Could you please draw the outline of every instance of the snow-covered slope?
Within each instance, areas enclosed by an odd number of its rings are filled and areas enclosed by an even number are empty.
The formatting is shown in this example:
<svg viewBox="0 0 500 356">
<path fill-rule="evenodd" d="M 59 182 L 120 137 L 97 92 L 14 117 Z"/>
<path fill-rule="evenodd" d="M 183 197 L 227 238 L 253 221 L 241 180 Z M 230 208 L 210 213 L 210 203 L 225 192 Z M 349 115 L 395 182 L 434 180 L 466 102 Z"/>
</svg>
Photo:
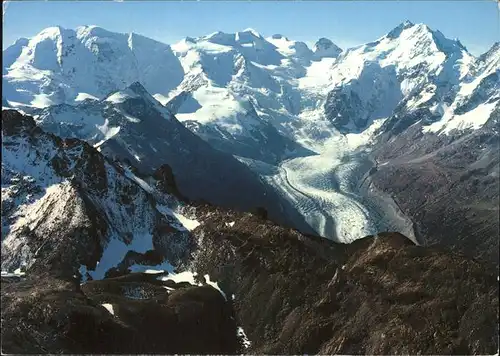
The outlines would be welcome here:
<svg viewBox="0 0 500 356">
<path fill-rule="evenodd" d="M 493 112 L 500 107 L 500 48 L 499 43 L 495 43 L 490 50 L 476 60 L 474 68 L 474 75 L 467 80 L 461 82 L 458 87 L 455 99 L 449 106 L 444 103 L 435 103 L 431 110 L 439 112 L 442 116 L 439 121 L 424 127 L 424 131 L 428 132 L 447 133 L 453 132 L 454 130 L 475 129 L 481 128 L 492 116 Z"/>
<path fill-rule="evenodd" d="M 459 41 L 447 39 L 442 33 L 427 26 L 406 21 L 376 41 L 343 51 L 325 37 L 318 40 L 312 50 L 305 44 L 276 34 L 266 39 L 252 28 L 236 33 L 218 32 L 198 38 L 187 38 L 171 47 L 135 34 L 116 34 L 94 26 L 86 26 L 72 30 L 55 27 L 46 29 L 30 39 L 21 39 L 3 51 L 3 95 L 11 106 L 30 105 L 41 107 L 62 103 L 75 103 L 85 99 L 104 98 L 111 92 L 123 89 L 134 82 L 139 82 L 153 95 L 164 104 L 168 102 L 179 119 L 206 140 L 227 151 L 228 140 L 237 154 L 265 160 L 266 155 L 275 160 L 288 157 L 286 152 L 300 149 L 279 134 L 293 135 L 295 121 L 300 112 L 319 106 L 317 101 L 324 101 L 327 116 L 338 128 L 363 130 L 374 119 L 389 117 L 382 131 L 402 131 L 425 113 L 424 124 L 442 121 L 428 130 L 437 130 L 457 114 L 457 124 L 446 126 L 463 128 L 481 126 L 494 103 L 470 114 L 483 117 L 472 123 L 461 115 L 474 109 L 463 105 L 480 85 L 490 88 L 483 96 L 492 96 L 498 67 L 498 44 L 480 58 L 474 58 Z M 317 76 L 310 78 L 310 74 L 319 69 L 324 78 L 319 84 Z M 271 152 L 251 153 L 251 146 L 258 146 Z M 302 91 L 308 78 L 310 83 L 307 92 Z M 267 124 L 273 126 L 279 133 L 274 132 Z M 277 140 L 281 143 L 269 149 Z M 270 134 L 273 139 L 265 141 Z"/>
<path fill-rule="evenodd" d="M 2 270 L 36 269 L 66 276 L 81 275 L 85 280 L 88 276 L 97 279 L 103 278 L 108 271 L 121 263 L 130 268 L 135 260 L 138 264 L 149 264 L 152 255 L 156 257 L 154 265 L 178 266 L 188 256 L 190 240 L 187 230 L 172 209 L 177 209 L 179 204 L 173 196 L 158 194 L 131 173 L 121 167 L 110 162 L 89 144 L 76 139 L 62 139 L 41 130 L 31 118 L 11 110 L 2 112 Z M 135 255 L 135 259 L 130 260 L 130 254 Z M 75 265 L 78 260 L 81 266 Z"/>
<path fill-rule="evenodd" d="M 73 103 L 87 96 L 102 98 L 111 92 L 122 89 L 134 82 L 140 81 L 152 94 L 166 95 L 182 81 L 184 73 L 179 61 L 173 54 L 170 46 L 133 33 L 127 34 L 112 33 L 96 26 L 84 26 L 73 30 L 60 27 L 47 28 L 29 40 L 23 39 L 19 40 L 3 52 L 3 86 L 9 88 L 7 99 L 13 102 L 40 107 L 63 103 Z"/>
<path fill-rule="evenodd" d="M 273 163 L 289 156 L 291 152 L 295 154 L 307 154 L 307 151 L 288 138 L 283 124 L 291 119 L 290 112 L 297 114 L 300 106 L 300 97 L 289 81 L 302 76 L 313 54 L 304 43 L 288 41 L 285 37 L 266 39 L 252 29 L 232 34 L 220 32 L 194 39 L 189 37 L 172 47 L 180 59 L 186 73 L 183 83 L 167 98 L 157 98 L 169 107 L 186 126 L 216 147 L 234 154 Z"/>
<path fill-rule="evenodd" d="M 333 90 L 325 108 L 329 113 L 329 118 L 341 127 L 351 124 L 362 130 L 371 119 L 394 116 L 384 125 L 384 130 L 388 130 L 397 125 L 401 131 L 415 122 L 407 119 L 401 120 L 401 116 L 409 116 L 423 107 L 453 100 L 459 83 L 470 79 L 475 60 L 458 41 L 449 40 L 438 31 L 431 30 L 427 25 L 404 22 L 379 40 L 345 51 L 330 72 Z M 432 115 L 425 119 L 436 120 Z M 342 102 L 340 107 L 336 104 L 337 100 Z"/>
</svg>

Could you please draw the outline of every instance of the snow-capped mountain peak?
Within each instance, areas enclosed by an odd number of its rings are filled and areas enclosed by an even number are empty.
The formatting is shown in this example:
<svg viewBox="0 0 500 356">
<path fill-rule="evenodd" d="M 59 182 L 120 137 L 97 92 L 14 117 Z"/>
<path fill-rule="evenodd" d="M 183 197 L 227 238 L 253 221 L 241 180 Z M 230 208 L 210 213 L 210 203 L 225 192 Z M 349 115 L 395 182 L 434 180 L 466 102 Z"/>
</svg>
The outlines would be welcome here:
<svg viewBox="0 0 500 356">
<path fill-rule="evenodd" d="M 263 117 L 278 125 L 278 130 L 283 130 L 283 115 L 292 121 L 312 103 L 323 106 L 328 92 L 332 91 L 362 101 L 362 122 L 369 122 L 367 112 L 389 115 L 402 98 L 400 109 L 415 110 L 423 105 L 439 112 L 443 101 L 449 106 L 458 94 L 463 102 L 471 89 L 498 67 L 500 57 L 497 45 L 477 60 L 471 55 L 459 41 L 446 38 L 440 31 L 430 29 L 426 24 L 405 21 L 377 40 L 344 52 L 327 38 L 319 38 L 312 51 L 306 44 L 278 34 L 265 38 L 255 30 L 249 29 L 233 33 L 216 32 L 199 38 L 186 38 L 172 47 L 134 33 L 124 34 L 110 32 L 97 26 L 83 26 L 73 30 L 55 26 L 44 30 L 28 41 L 21 39 L 4 51 L 3 86 L 5 99 L 10 103 L 44 107 L 61 103 L 77 104 L 85 99 L 112 101 L 118 102 L 139 96 L 158 106 L 156 99 L 165 104 L 169 102 L 181 121 L 197 121 L 203 123 L 224 123 L 224 129 L 232 134 L 239 133 L 249 122 L 256 123 Z M 483 74 L 478 80 L 474 81 L 479 72 Z M 245 132 L 245 137 L 253 136 Z"/>
<path fill-rule="evenodd" d="M 6 48 L 3 52 L 3 75 L 8 73 L 7 69 L 18 59 L 22 52 L 24 48 L 28 45 L 30 40 L 27 38 L 18 38 L 13 44 Z"/>
<path fill-rule="evenodd" d="M 240 32 L 237 33 L 240 34 L 250 34 L 254 37 L 256 37 L 262 39 L 263 39 L 262 35 L 258 32 L 255 30 L 251 28 L 248 28 Z"/>
<path fill-rule="evenodd" d="M 10 46 L 7 48 L 11 48 L 13 46 L 25 46 L 29 43 L 30 39 L 25 37 L 20 37 Z"/>
<path fill-rule="evenodd" d="M 122 89 L 135 82 L 139 81 L 146 87 L 147 91 L 156 94 L 166 95 L 182 81 L 185 72 L 169 46 L 139 35 L 114 33 L 96 26 L 82 26 L 75 29 L 65 29 L 59 26 L 45 29 L 29 40 L 18 42 L 4 51 L 3 85 L 7 100 L 30 106 L 41 107 L 57 104 L 78 102 L 78 98 L 87 97 L 104 98 L 108 93 Z"/>
<path fill-rule="evenodd" d="M 479 57 L 478 60 L 479 65 L 487 71 L 491 71 L 500 66 L 500 42 L 495 42 L 490 49 Z"/>
<path fill-rule="evenodd" d="M 76 28 L 75 30 L 79 38 L 88 37 L 86 38 L 95 37 L 106 37 L 112 35 L 112 32 L 108 31 L 105 29 L 96 25 L 84 25 Z"/>
<path fill-rule="evenodd" d="M 414 24 L 409 21 L 405 21 L 374 43 L 376 44 L 390 42 L 387 40 L 393 40 L 397 41 L 398 45 L 402 45 L 406 44 L 409 48 L 412 44 L 415 50 L 420 51 L 426 48 L 432 51 L 438 51 L 443 53 L 447 56 L 456 53 L 467 52 L 466 49 L 458 39 L 451 40 L 446 37 L 438 30 L 434 30 L 425 24 L 423 23 Z"/>
<path fill-rule="evenodd" d="M 235 34 L 225 33 L 221 31 L 217 31 L 208 35 L 192 39 L 194 43 L 196 43 L 206 41 L 223 45 L 229 45 L 234 43 L 235 39 Z"/>
<path fill-rule="evenodd" d="M 432 30 L 428 28 L 432 35 L 435 43 L 440 51 L 449 54 L 455 52 L 459 52 L 463 51 L 467 52 L 466 48 L 463 45 L 458 39 L 449 39 L 445 37 L 443 33 L 438 30 Z"/>
<path fill-rule="evenodd" d="M 257 43 L 265 40 L 258 32 L 254 30 L 249 28 L 242 31 L 237 32 L 233 33 L 227 33 L 220 31 L 215 32 L 208 35 L 204 36 L 194 39 L 190 38 L 184 40 L 184 42 L 201 43 L 205 41 L 225 46 L 240 46 L 246 44 Z"/>
<path fill-rule="evenodd" d="M 320 38 L 315 44 L 313 49 L 314 53 L 317 58 L 323 58 L 327 57 L 334 58 L 338 57 L 342 51 L 342 49 L 337 46 L 330 40 L 326 38 Z"/>
<path fill-rule="evenodd" d="M 53 26 L 44 29 L 35 36 L 34 38 L 38 38 L 40 40 L 44 38 L 54 38 L 61 35 L 62 31 L 63 32 L 67 30 L 60 26 Z"/>
<path fill-rule="evenodd" d="M 438 76 L 441 81 L 448 81 L 455 84 L 469 73 L 475 59 L 459 42 L 447 39 L 441 32 L 431 30 L 426 24 L 414 24 L 408 21 L 401 24 L 384 36 L 373 42 L 350 49 L 343 53 L 340 60 L 342 71 L 338 71 L 341 77 L 348 78 L 352 75 L 357 76 L 368 61 L 379 63 L 382 68 L 390 66 L 394 66 L 396 73 L 404 83 L 402 90 L 406 94 L 425 81 L 424 76 Z"/>
<path fill-rule="evenodd" d="M 386 36 L 390 38 L 395 38 L 401 35 L 401 33 L 405 30 L 410 28 L 414 26 L 415 24 L 408 20 L 406 20 L 400 24 L 390 31 Z"/>
<path fill-rule="evenodd" d="M 493 56 L 497 56 L 497 58 L 500 54 L 500 41 L 497 41 L 490 47 L 491 48 L 479 57 L 480 60 L 484 60 Z"/>
<path fill-rule="evenodd" d="M 120 107 L 133 116 L 125 116 L 133 122 L 138 121 L 137 116 L 145 117 L 149 116 L 145 113 L 150 111 L 161 114 L 164 119 L 171 119 L 172 113 L 165 107 L 158 102 L 144 87 L 140 82 L 134 82 L 123 90 L 117 91 L 111 94 L 106 98 L 103 101 Z"/>
<path fill-rule="evenodd" d="M 275 46 L 278 52 L 285 57 L 295 58 L 299 60 L 305 60 L 306 62 L 301 63 L 308 63 L 312 57 L 313 53 L 306 43 L 299 41 L 290 40 L 290 39 L 280 34 L 276 34 L 268 38 L 265 40 Z"/>
<path fill-rule="evenodd" d="M 128 95 L 132 97 L 140 97 L 153 101 L 155 100 L 152 96 L 144 87 L 139 81 L 136 81 L 131 84 L 124 89 L 113 93 L 106 99 L 104 100 L 109 101 L 109 98 L 113 96 L 114 95 Z"/>
<path fill-rule="evenodd" d="M 119 104 L 124 102 L 129 99 L 139 98 L 141 93 L 136 93 L 138 92 L 130 87 L 130 86 L 126 88 L 125 89 L 114 92 L 104 99 L 105 102 L 111 102 L 109 103 Z"/>
</svg>

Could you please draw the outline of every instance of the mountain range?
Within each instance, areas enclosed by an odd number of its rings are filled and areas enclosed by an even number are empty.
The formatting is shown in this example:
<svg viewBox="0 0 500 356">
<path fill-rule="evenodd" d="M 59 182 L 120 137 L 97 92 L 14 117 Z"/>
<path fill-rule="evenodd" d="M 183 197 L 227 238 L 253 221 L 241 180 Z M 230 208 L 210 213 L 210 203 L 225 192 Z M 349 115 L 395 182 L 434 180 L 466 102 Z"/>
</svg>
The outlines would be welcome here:
<svg viewBox="0 0 500 356">
<path fill-rule="evenodd" d="M 318 40 L 312 49 L 279 33 L 266 38 L 253 29 L 232 33 L 219 32 L 169 45 L 133 33 L 120 35 L 95 26 L 46 28 L 31 39 L 22 38 L 3 51 L 2 114 L 2 285 L 2 319 L 13 327 L 6 335 L 10 352 L 213 353 L 487 353 L 498 348 L 498 329 L 492 316 L 498 314 L 498 286 L 493 277 L 499 261 L 499 182 L 500 44 L 476 58 L 460 43 L 425 25 L 405 21 L 376 41 L 344 50 L 325 37 Z M 166 340 L 156 327 L 166 324 L 173 330 Z M 44 320 L 51 321 L 41 334 L 32 333 Z M 151 312 L 151 324 L 137 317 Z M 197 318 L 212 320 L 207 324 L 196 323 Z M 88 332 L 98 325 L 104 333 Z M 408 344 L 409 335 L 421 335 Z M 36 297 L 22 299 L 27 292 Z"/>
</svg>

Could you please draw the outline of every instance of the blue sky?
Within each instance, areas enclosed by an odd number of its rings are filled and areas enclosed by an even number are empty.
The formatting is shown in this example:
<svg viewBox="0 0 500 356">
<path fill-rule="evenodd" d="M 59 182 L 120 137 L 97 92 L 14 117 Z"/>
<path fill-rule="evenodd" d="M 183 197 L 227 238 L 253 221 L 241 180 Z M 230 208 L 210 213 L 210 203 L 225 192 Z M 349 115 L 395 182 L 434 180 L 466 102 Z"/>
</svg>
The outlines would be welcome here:
<svg viewBox="0 0 500 356">
<path fill-rule="evenodd" d="M 423 22 L 434 29 L 438 29 L 450 38 L 458 38 L 475 55 L 485 51 L 496 41 L 500 41 L 499 7 L 494 0 L 476 1 L 405 1 L 293 1 L 186 1 L 182 2 L 166 1 L 103 2 L 99 1 L 76 2 L 72 1 L 25 1 L 9 2 L 4 18 L 3 29 L 3 49 L 20 37 L 31 37 L 44 28 L 57 25 L 67 28 L 74 28 L 80 25 L 97 25 L 116 32 L 135 32 L 168 43 L 174 43 L 187 36 L 195 37 L 205 35 L 216 31 L 233 32 L 251 27 L 265 36 L 280 33 L 292 39 L 313 43 L 320 37 L 327 37 L 343 48 L 375 40 L 402 22 L 407 19 L 415 23 Z"/>
</svg>

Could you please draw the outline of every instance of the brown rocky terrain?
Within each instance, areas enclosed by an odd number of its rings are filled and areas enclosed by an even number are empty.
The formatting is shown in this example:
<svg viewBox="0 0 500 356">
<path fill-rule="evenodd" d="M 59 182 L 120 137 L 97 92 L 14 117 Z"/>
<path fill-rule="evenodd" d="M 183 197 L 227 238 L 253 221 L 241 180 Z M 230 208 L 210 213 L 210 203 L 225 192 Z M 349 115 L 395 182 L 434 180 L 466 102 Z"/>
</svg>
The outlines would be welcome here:
<svg viewBox="0 0 500 356">
<path fill-rule="evenodd" d="M 459 136 L 447 135 L 422 135 L 421 126 L 416 125 L 396 137 L 375 146 L 374 155 L 379 164 L 364 184 L 372 183 L 380 190 L 391 196 L 405 215 L 414 222 L 416 235 L 419 243 L 427 246 L 437 244 L 445 245 L 454 250 L 467 255 L 490 263 L 498 267 L 499 255 L 500 218 L 499 214 L 500 196 L 500 164 L 498 127 L 499 109 L 483 128 Z"/>
<path fill-rule="evenodd" d="M 82 353 L 138 354 L 143 353 L 172 354 L 183 353 L 233 354 L 238 352 L 241 346 L 237 337 L 231 307 L 225 302 L 220 293 L 210 286 L 184 286 L 168 291 L 160 285 L 148 282 L 147 275 L 140 274 L 135 282 L 115 278 L 90 282 L 80 287 L 78 283 L 54 278 L 50 276 L 38 276 L 17 282 L 9 282 L 2 279 L 2 352 L 11 354 Z M 113 314 L 105 306 L 111 305 Z"/>
<path fill-rule="evenodd" d="M 201 243 L 194 263 L 200 274 L 208 273 L 215 278 L 226 294 L 235 294 L 234 309 L 252 344 L 250 353 L 291 354 L 303 353 L 338 354 L 491 354 L 498 350 L 498 288 L 496 274 L 480 263 L 439 247 L 427 248 L 414 245 L 409 239 L 397 233 L 386 233 L 361 239 L 349 245 L 338 245 L 327 240 L 303 235 L 293 230 L 285 229 L 248 214 L 235 216 L 226 212 L 215 213 L 208 208 L 201 215 L 204 224 L 193 232 Z M 225 224 L 229 221 L 236 221 L 232 227 Z"/>
<path fill-rule="evenodd" d="M 386 233 L 361 239 L 350 245 L 338 245 L 327 240 L 300 234 L 248 213 L 242 214 L 201 205 L 196 209 L 202 225 L 192 232 L 197 244 L 191 267 L 201 275 L 210 273 L 228 297 L 227 303 L 219 292 L 207 285 L 201 286 L 157 280 L 156 275 L 135 274 L 84 283 L 80 288 L 77 278 L 72 281 L 34 274 L 18 282 L 2 278 L 2 328 L 3 351 L 9 353 L 237 353 L 242 351 L 253 354 L 493 354 L 498 348 L 498 286 L 495 275 L 478 262 L 437 247 L 427 248 L 414 245 L 408 238 L 396 233 Z M 249 349 L 243 349 L 235 330 L 237 325 L 243 327 L 251 343 Z M 103 307 L 104 303 L 112 304 L 114 316 Z"/>
</svg>

